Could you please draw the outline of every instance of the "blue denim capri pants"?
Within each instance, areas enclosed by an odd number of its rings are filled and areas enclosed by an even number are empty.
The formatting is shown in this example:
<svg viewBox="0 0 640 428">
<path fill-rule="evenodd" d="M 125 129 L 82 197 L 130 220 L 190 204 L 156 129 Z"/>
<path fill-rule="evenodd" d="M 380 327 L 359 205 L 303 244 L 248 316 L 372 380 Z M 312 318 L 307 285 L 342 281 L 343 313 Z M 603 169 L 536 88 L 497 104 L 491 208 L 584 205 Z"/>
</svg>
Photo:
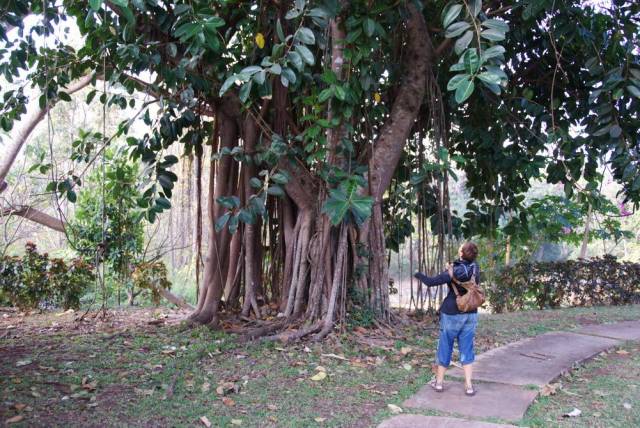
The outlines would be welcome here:
<svg viewBox="0 0 640 428">
<path fill-rule="evenodd" d="M 454 315 L 449 315 L 442 313 L 440 315 L 440 332 L 436 359 L 437 364 L 444 367 L 449 367 L 451 360 L 453 350 L 454 342 L 457 338 L 461 364 L 465 365 L 473 363 L 475 359 L 474 348 L 474 340 L 478 319 L 478 313 L 466 313 Z"/>
</svg>

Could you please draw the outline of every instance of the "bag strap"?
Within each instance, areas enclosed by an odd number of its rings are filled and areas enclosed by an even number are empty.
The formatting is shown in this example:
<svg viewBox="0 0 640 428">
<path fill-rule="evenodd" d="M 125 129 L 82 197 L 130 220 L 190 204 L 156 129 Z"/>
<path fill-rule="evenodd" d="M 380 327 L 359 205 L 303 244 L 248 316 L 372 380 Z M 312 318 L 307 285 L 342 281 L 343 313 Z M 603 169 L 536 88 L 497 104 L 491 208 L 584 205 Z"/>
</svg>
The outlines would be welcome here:
<svg viewBox="0 0 640 428">
<path fill-rule="evenodd" d="M 457 297 L 460 297 L 460 295 L 456 285 L 459 281 L 455 278 L 455 276 L 453 272 L 453 265 L 449 263 L 448 268 L 448 272 L 451 279 L 451 286 L 454 292 Z"/>
</svg>

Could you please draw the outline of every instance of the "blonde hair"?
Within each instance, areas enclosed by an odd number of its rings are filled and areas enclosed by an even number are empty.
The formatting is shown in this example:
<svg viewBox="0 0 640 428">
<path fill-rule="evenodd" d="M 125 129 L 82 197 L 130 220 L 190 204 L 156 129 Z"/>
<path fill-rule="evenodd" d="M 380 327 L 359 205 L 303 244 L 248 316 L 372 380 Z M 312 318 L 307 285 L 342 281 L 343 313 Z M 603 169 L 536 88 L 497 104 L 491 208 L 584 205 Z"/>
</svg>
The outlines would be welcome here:
<svg viewBox="0 0 640 428">
<path fill-rule="evenodd" d="M 476 258 L 478 254 L 478 246 L 473 242 L 469 241 L 464 243 L 460 246 L 459 250 L 462 254 L 462 258 L 468 261 L 473 262 Z"/>
</svg>

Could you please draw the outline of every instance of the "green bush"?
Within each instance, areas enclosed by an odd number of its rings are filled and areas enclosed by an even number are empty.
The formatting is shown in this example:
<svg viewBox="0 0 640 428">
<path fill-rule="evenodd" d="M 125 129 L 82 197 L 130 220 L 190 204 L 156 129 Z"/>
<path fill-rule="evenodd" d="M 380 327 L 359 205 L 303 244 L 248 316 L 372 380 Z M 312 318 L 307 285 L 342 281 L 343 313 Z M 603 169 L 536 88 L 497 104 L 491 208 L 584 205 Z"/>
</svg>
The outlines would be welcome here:
<svg viewBox="0 0 640 428">
<path fill-rule="evenodd" d="M 81 297 L 85 292 L 88 286 L 95 279 L 92 266 L 80 259 L 72 259 L 68 265 L 63 259 L 50 259 L 47 253 L 39 254 L 36 245 L 30 242 L 25 245 L 25 253 L 23 257 L 6 256 L 0 260 L 0 291 L 3 300 L 24 310 L 32 310 L 44 305 L 54 305 L 66 309 L 79 307 Z"/>
<path fill-rule="evenodd" d="M 539 309 L 565 307 L 604 305 L 615 305 L 640 303 L 640 264 L 617 261 L 612 255 L 601 258 L 572 260 L 560 262 L 521 262 L 500 272 L 494 283 L 487 287 L 488 299 L 493 312 L 515 311 L 535 308 Z"/>
</svg>

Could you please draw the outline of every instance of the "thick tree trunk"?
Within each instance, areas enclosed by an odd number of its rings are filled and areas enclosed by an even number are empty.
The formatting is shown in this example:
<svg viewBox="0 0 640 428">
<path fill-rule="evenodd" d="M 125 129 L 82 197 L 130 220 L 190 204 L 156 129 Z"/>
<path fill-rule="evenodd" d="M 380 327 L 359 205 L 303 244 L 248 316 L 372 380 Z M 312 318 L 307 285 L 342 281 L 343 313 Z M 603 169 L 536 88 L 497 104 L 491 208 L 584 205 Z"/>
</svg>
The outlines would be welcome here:
<svg viewBox="0 0 640 428">
<path fill-rule="evenodd" d="M 373 307 L 382 311 L 386 318 L 388 309 L 388 268 L 385 253 L 385 244 L 382 217 L 382 198 L 390 184 L 395 170 L 420 109 L 425 93 L 427 73 L 433 73 L 430 66 L 434 58 L 433 48 L 423 17 L 413 4 L 409 3 L 406 25 L 407 40 L 404 67 L 406 73 L 391 110 L 390 117 L 384 125 L 373 148 L 369 164 L 369 177 L 370 193 L 374 200 L 372 217 L 359 228 L 360 241 L 369 248 L 370 256 L 368 261 L 360 260 L 359 263 L 367 263 L 369 267 L 369 277 L 360 279 L 364 282 L 368 280 L 369 285 L 361 284 L 361 288 L 371 290 L 370 302 Z"/>
<path fill-rule="evenodd" d="M 226 277 L 226 265 L 228 261 L 228 255 L 229 233 L 227 228 L 217 233 L 215 229 L 215 222 L 223 213 L 224 207 L 217 203 L 217 199 L 230 193 L 230 185 L 236 175 L 234 171 L 234 160 L 229 156 L 224 156 L 219 159 L 216 168 L 211 168 L 209 188 L 208 230 L 209 228 L 207 255 L 205 262 L 204 275 L 196 309 L 191 316 L 192 320 L 215 327 L 218 323 L 218 311 Z M 238 137 L 238 130 L 234 118 L 227 115 L 221 108 L 217 117 L 220 134 L 220 150 L 226 148 L 230 149 L 236 145 Z"/>
</svg>

